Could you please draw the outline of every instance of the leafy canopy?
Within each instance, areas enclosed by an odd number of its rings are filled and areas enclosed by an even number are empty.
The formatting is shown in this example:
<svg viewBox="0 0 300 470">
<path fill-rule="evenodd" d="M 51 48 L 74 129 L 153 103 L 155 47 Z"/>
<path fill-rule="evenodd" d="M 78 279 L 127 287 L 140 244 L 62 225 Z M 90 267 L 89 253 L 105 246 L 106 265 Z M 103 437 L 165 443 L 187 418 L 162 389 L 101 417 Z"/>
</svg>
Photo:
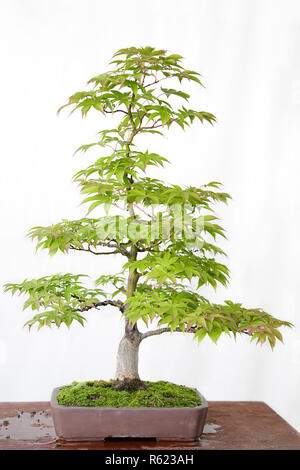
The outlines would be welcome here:
<svg viewBox="0 0 300 470">
<path fill-rule="evenodd" d="M 214 181 L 200 187 L 172 185 L 146 175 L 150 166 L 164 167 L 168 159 L 151 150 L 137 148 L 135 139 L 138 135 L 161 134 L 175 124 L 183 129 L 196 122 L 212 124 L 217 119 L 211 113 L 190 108 L 188 104 L 190 96 L 180 88 L 188 81 L 202 86 L 199 73 L 182 67 L 182 56 L 163 50 L 133 47 L 116 51 L 111 63 L 112 69 L 89 80 L 90 90 L 74 93 L 58 112 L 67 107 L 73 112 L 79 110 L 84 118 L 93 110 L 105 116 L 112 114 L 116 119 L 116 127 L 99 131 L 97 141 L 81 146 L 77 151 L 85 152 L 92 148 L 99 148 L 100 155 L 94 163 L 75 174 L 74 181 L 78 183 L 88 210 L 86 217 L 74 221 L 64 220 L 48 227 L 33 227 L 28 235 L 37 241 L 37 248 L 48 249 L 51 256 L 58 251 L 65 253 L 74 250 L 100 255 L 118 254 L 125 257 L 121 274 L 100 276 L 96 281 L 96 288 L 88 289 L 82 285 L 82 275 L 59 274 L 17 284 L 6 284 L 5 290 L 28 295 L 24 306 L 39 311 L 27 324 L 31 326 L 37 323 L 38 327 L 65 324 L 69 327 L 74 320 L 82 324 L 85 320 L 84 311 L 109 305 L 116 306 L 132 325 L 142 319 L 147 326 L 156 319 L 161 329 L 148 332 L 147 336 L 167 331 L 190 332 L 200 341 L 207 335 L 215 342 L 223 332 L 229 334 L 245 333 L 262 344 L 268 339 L 272 349 L 277 339 L 282 340 L 278 327 L 291 323 L 274 318 L 261 309 L 245 309 L 241 304 L 227 301 L 222 305 L 214 304 L 187 286 L 190 281 L 196 280 L 198 289 L 209 284 L 215 289 L 219 284 L 228 285 L 229 270 L 218 258 L 226 254 L 216 244 L 216 238 L 226 236 L 214 213 L 214 203 L 226 203 L 231 196 L 221 190 L 222 184 Z M 106 214 L 97 213 L 102 208 Z"/>
</svg>

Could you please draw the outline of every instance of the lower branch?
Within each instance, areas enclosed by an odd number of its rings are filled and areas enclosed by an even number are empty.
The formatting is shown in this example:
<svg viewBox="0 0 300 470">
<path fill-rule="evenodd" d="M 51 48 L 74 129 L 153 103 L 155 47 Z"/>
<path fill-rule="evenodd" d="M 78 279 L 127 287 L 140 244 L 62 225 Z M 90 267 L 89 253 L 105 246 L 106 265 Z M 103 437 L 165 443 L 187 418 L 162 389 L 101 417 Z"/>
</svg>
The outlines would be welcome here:
<svg viewBox="0 0 300 470">
<path fill-rule="evenodd" d="M 172 330 L 170 327 L 165 327 L 167 328 L 160 328 L 155 330 L 151 330 L 146 332 L 142 334 L 141 341 L 146 338 L 152 336 L 160 335 L 160 334 L 168 332 L 179 332 L 183 333 L 183 332 L 178 326 L 177 328 Z M 184 331 L 184 333 L 195 333 L 196 329 L 197 328 L 191 328 L 188 330 Z"/>
<path fill-rule="evenodd" d="M 155 330 L 151 330 L 146 332 L 142 334 L 140 341 L 148 337 L 154 336 L 169 332 L 191 333 L 194 333 L 199 330 L 203 328 L 201 326 L 200 328 L 194 327 L 190 328 L 184 331 L 183 331 L 178 327 L 175 329 L 171 329 L 170 327 L 167 327 L 163 328 L 159 328 Z M 243 333 L 252 336 L 252 334 L 254 334 L 247 330 L 241 330 L 240 333 Z"/>
</svg>

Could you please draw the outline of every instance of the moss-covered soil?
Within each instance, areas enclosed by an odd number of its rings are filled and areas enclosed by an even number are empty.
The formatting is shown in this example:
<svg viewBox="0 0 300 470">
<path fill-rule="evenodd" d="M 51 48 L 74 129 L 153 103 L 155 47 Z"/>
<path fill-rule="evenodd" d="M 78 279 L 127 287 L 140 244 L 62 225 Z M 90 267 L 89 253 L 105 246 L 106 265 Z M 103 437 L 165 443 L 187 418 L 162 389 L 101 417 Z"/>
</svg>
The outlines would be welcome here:
<svg viewBox="0 0 300 470">
<path fill-rule="evenodd" d="M 114 387 L 114 381 L 89 381 L 80 383 L 74 382 L 70 385 L 61 387 L 57 395 L 58 405 L 73 406 L 102 407 L 192 407 L 201 405 L 201 400 L 195 390 L 187 387 L 163 381 L 154 382 L 144 381 L 147 388 L 146 390 L 127 391 L 117 391 Z"/>
</svg>

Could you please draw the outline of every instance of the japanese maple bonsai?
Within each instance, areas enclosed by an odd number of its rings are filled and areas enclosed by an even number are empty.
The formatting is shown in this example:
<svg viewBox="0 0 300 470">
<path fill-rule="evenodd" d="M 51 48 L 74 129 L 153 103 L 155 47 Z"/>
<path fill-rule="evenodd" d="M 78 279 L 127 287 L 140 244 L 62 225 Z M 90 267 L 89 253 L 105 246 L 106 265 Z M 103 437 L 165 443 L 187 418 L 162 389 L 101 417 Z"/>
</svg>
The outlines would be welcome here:
<svg viewBox="0 0 300 470">
<path fill-rule="evenodd" d="M 78 274 L 57 274 L 16 284 L 6 284 L 5 290 L 29 295 L 24 306 L 40 312 L 26 323 L 30 327 L 36 323 L 39 328 L 54 324 L 58 327 L 64 323 L 69 327 L 74 320 L 84 325 L 86 311 L 107 306 L 117 307 L 125 321 L 125 332 L 118 348 L 115 386 L 118 390 L 146 388 L 140 379 L 138 369 L 139 344 L 147 338 L 169 332 L 192 334 L 200 343 L 206 335 L 216 342 L 221 334 L 246 334 L 259 343 L 267 341 L 273 349 L 276 339 L 283 340 L 278 327 L 291 324 L 273 317 L 259 308 L 245 308 L 239 303 L 228 301 L 221 305 L 212 303 L 198 292 L 201 287 L 209 284 L 215 289 L 219 284 L 226 285 L 228 281 L 228 268 L 218 260 L 225 253 L 215 243 L 216 236 L 224 236 L 224 230 L 216 221 L 213 208 L 215 202 L 226 203 L 230 196 L 221 190 L 221 182 L 212 182 L 200 187 L 171 185 L 145 175 L 149 166 L 163 166 L 168 160 L 154 152 L 136 147 L 138 135 L 159 134 L 175 125 L 183 129 L 196 121 L 212 124 L 216 117 L 210 113 L 172 104 L 173 99 L 188 101 L 189 95 L 173 84 L 189 81 L 202 85 L 197 72 L 185 69 L 181 66 L 182 56 L 150 47 L 140 48 L 132 47 L 117 51 L 112 62 L 114 69 L 93 78 L 87 83 L 94 85 L 89 91 L 76 92 L 62 108 L 69 106 L 81 111 L 83 118 L 91 110 L 117 118 L 115 128 L 99 131 L 99 141 L 82 146 L 78 150 L 85 152 L 92 147 L 100 147 L 102 155 L 91 165 L 76 174 L 74 178 L 85 195 L 84 203 L 89 203 L 88 214 L 104 208 L 106 215 L 72 221 L 65 220 L 49 227 L 34 227 L 28 234 L 38 241 L 37 247 L 48 249 L 52 256 L 59 250 L 66 254 L 71 250 L 87 252 L 96 256 L 119 254 L 124 260 L 121 272 L 114 275 L 102 274 L 96 281 L 96 287 L 92 289 L 83 285 L 83 276 Z M 140 319 L 148 326 L 153 320 L 157 326 L 143 333 L 137 327 Z M 197 283 L 197 290 L 187 286 L 194 278 Z M 113 287 L 111 295 L 103 290 L 108 283 Z M 169 80 L 171 88 L 166 87 Z"/>
</svg>

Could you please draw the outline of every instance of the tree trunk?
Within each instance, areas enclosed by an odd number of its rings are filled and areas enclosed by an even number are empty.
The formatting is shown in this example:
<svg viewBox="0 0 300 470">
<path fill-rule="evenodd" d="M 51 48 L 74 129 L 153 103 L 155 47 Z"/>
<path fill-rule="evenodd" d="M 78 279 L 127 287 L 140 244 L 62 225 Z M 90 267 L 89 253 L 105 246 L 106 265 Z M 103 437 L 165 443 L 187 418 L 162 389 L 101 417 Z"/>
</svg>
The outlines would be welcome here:
<svg viewBox="0 0 300 470">
<path fill-rule="evenodd" d="M 132 324 L 127 317 L 125 320 L 125 333 L 120 342 L 117 355 L 117 363 L 115 381 L 115 388 L 118 390 L 130 390 L 147 389 L 146 385 L 140 380 L 138 369 L 139 347 L 143 335 L 138 330 L 136 323 Z M 130 299 L 134 294 L 138 280 L 138 275 L 136 269 L 129 273 L 127 288 L 127 299 Z M 133 261 L 136 260 L 137 254 L 137 249 L 135 245 L 132 245 L 130 252 L 129 260 Z M 124 312 L 129 306 L 129 302 L 124 306 Z"/>
<path fill-rule="evenodd" d="M 126 332 L 120 342 L 117 355 L 117 363 L 116 374 L 115 379 L 119 381 L 130 380 L 140 380 L 138 370 L 138 360 L 139 346 L 141 339 L 141 333 L 137 330 L 131 330 L 130 332 Z"/>
</svg>

